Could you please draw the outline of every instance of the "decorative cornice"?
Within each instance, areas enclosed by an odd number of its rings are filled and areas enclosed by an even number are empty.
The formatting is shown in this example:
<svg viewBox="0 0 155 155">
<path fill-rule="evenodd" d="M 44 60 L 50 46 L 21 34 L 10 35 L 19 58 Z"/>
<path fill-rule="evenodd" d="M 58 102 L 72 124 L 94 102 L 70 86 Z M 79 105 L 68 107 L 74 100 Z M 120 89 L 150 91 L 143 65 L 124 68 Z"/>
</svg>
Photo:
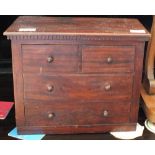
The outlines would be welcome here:
<svg viewBox="0 0 155 155">
<path fill-rule="evenodd" d="M 148 37 L 132 36 L 128 35 L 130 36 L 91 36 L 87 35 L 89 36 L 77 35 L 7 35 L 7 39 L 14 40 L 66 40 L 77 41 L 82 40 L 89 41 L 93 40 L 97 41 L 110 40 L 140 40 L 144 41 L 145 39 L 147 42 L 148 38 Z"/>
</svg>

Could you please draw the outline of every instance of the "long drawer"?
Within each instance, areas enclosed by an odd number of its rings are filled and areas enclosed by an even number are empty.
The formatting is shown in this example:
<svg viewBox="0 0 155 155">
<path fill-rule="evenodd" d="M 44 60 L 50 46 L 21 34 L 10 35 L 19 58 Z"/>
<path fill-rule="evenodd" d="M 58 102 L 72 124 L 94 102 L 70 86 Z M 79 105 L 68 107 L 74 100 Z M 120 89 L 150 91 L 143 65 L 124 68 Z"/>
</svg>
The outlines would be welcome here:
<svg viewBox="0 0 155 155">
<path fill-rule="evenodd" d="M 24 75 L 24 97 L 25 99 L 29 99 L 47 101 L 72 101 L 77 100 L 75 101 L 85 102 L 90 101 L 88 102 L 103 101 L 114 101 L 118 100 L 118 101 L 122 100 L 126 101 L 130 101 L 130 100 L 132 96 L 132 88 L 133 76 L 131 75 L 79 75 L 73 74 L 75 75 L 68 75 L 66 74 L 62 75 L 44 76 L 37 76 L 28 74 Z"/>
<path fill-rule="evenodd" d="M 39 101 L 38 102 L 32 101 L 29 101 L 25 102 L 25 111 L 26 125 L 29 126 L 54 126 L 77 125 L 93 125 L 111 123 L 125 123 L 129 122 L 130 103 L 129 102 L 125 103 L 121 102 L 115 103 L 103 103 L 95 102 L 97 103 L 93 104 L 90 102 L 84 104 L 82 103 L 70 102 L 64 103 L 66 102 L 59 102 L 43 103 Z"/>
</svg>

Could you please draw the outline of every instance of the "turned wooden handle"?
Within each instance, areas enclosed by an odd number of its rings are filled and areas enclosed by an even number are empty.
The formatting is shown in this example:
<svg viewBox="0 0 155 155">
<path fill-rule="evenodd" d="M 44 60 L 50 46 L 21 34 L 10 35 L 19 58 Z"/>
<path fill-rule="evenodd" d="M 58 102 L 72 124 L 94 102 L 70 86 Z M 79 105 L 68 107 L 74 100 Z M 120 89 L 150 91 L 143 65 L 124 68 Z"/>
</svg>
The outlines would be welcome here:
<svg viewBox="0 0 155 155">
<path fill-rule="evenodd" d="M 52 85 L 47 85 L 47 89 L 50 93 L 51 92 L 54 90 L 54 86 Z"/>
<path fill-rule="evenodd" d="M 106 83 L 104 87 L 106 91 L 109 91 L 111 89 L 111 85 L 108 83 Z"/>
<path fill-rule="evenodd" d="M 108 111 L 106 110 L 105 109 L 103 113 L 104 117 L 107 117 L 108 115 Z"/>
<path fill-rule="evenodd" d="M 112 57 L 108 57 L 107 60 L 108 65 L 109 64 L 112 63 L 113 60 Z"/>
<path fill-rule="evenodd" d="M 48 116 L 49 119 L 54 118 L 55 114 L 53 113 L 49 113 Z"/>
<path fill-rule="evenodd" d="M 47 56 L 47 62 L 50 63 L 54 61 L 54 57 L 53 56 L 49 56 L 48 58 Z"/>
</svg>

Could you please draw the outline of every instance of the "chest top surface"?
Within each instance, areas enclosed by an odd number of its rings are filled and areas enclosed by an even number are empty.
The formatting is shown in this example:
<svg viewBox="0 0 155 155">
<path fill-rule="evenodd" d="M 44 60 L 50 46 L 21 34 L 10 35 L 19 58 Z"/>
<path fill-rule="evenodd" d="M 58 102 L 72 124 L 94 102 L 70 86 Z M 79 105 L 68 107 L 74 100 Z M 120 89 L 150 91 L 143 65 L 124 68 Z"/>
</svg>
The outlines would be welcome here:
<svg viewBox="0 0 155 155">
<path fill-rule="evenodd" d="M 22 35 L 74 35 L 87 35 L 94 36 L 92 35 L 99 36 L 121 36 L 140 37 L 145 39 L 143 40 L 147 40 L 150 36 L 150 34 L 144 27 L 137 19 L 119 18 L 104 18 L 98 17 L 100 18 L 88 17 L 56 17 L 36 16 L 19 16 L 15 21 L 4 33 L 4 35 L 12 36 L 17 35 L 15 36 Z"/>
</svg>

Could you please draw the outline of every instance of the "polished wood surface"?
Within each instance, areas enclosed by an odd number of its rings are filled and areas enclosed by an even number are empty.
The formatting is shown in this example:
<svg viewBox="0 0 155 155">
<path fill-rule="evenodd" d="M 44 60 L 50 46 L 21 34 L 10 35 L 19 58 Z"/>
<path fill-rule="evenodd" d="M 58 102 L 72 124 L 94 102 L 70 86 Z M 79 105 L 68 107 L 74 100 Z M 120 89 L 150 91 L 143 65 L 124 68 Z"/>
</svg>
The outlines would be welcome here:
<svg viewBox="0 0 155 155">
<path fill-rule="evenodd" d="M 145 67 L 145 75 L 144 79 L 143 84 L 148 94 L 150 94 L 154 95 L 155 93 L 155 76 L 154 78 L 155 74 L 154 69 L 155 53 L 155 16 L 153 16 L 153 21 L 151 31 L 151 38 L 148 45 L 146 58 Z"/>
<path fill-rule="evenodd" d="M 39 74 L 37 73 L 44 74 L 52 74 L 53 72 L 62 73 L 71 73 L 78 72 L 80 63 L 80 58 L 78 50 L 78 46 L 74 45 L 24 45 L 22 46 L 23 58 L 23 72 L 26 73 L 34 73 Z"/>
<path fill-rule="evenodd" d="M 155 80 L 154 76 L 155 76 L 154 70 L 155 52 L 155 16 L 153 16 L 153 21 L 151 31 L 151 38 L 148 45 L 146 57 L 145 70 L 145 74 L 143 82 L 141 89 L 141 95 L 144 101 L 143 106 L 143 108 L 148 119 L 150 121 L 154 123 L 155 123 Z"/>
<path fill-rule="evenodd" d="M 83 18 L 79 17 L 51 17 L 31 16 L 21 16 L 13 23 L 11 27 L 6 30 L 5 35 L 39 35 L 37 34 L 44 35 L 52 35 L 57 34 L 61 35 L 65 34 L 66 36 L 67 34 L 74 35 L 103 35 L 118 36 L 122 35 L 124 36 L 128 35 L 133 37 L 138 36 L 147 38 L 149 35 L 148 31 L 146 30 L 138 20 L 134 19 L 129 19 L 123 18 L 125 19 L 115 18 L 93 18 L 87 17 Z M 22 28 L 30 28 L 35 29 L 36 27 L 36 31 L 32 32 L 23 32 L 19 30 Z M 130 30 L 143 30 L 146 32 L 144 33 L 131 33 Z"/>
<path fill-rule="evenodd" d="M 26 124 L 28 126 L 42 126 L 49 127 L 53 128 L 61 126 L 67 127 L 71 126 L 75 126 L 76 128 L 80 128 L 80 126 L 84 127 L 95 126 L 95 125 L 102 126 L 109 123 L 113 124 L 118 123 L 127 123 L 129 122 L 130 102 L 126 103 L 122 102 L 117 103 L 117 106 L 115 106 L 115 103 L 107 103 L 105 102 L 104 104 L 99 102 L 92 104 L 94 103 L 74 103 L 70 102 L 64 103 L 60 102 L 52 103 L 52 104 L 44 102 L 45 103 L 31 101 L 26 103 L 29 103 L 25 105 L 25 114 L 27 119 Z M 41 111 L 39 110 L 42 109 Z M 122 111 L 121 113 L 119 112 Z"/>
<path fill-rule="evenodd" d="M 144 101 L 143 104 L 143 108 L 147 118 L 148 118 L 148 120 L 154 123 L 155 123 L 155 95 L 149 95 L 146 91 L 144 87 L 142 85 L 141 90 L 141 95 Z"/>
<path fill-rule="evenodd" d="M 133 77 L 129 75 L 118 75 L 114 76 L 106 75 L 91 75 L 87 74 L 81 75 L 77 74 L 71 75 L 66 74 L 64 75 L 60 75 L 56 74 L 55 76 L 46 76 L 24 75 L 24 99 L 40 100 L 42 101 L 55 102 L 59 101 L 64 102 L 62 101 L 82 102 L 113 101 L 130 101 L 132 97 L 132 89 Z M 47 87 L 52 87 L 52 90 L 48 90 L 49 88 Z"/>
<path fill-rule="evenodd" d="M 5 33 L 12 42 L 13 67 L 16 115 L 16 119 L 18 132 L 27 134 L 32 133 L 48 133 L 52 134 L 79 133 L 90 133 L 112 131 L 122 131 L 135 130 L 138 115 L 140 88 L 142 72 L 144 50 L 145 40 L 148 40 L 150 35 L 142 25 L 135 19 L 114 19 L 88 18 L 67 18 L 19 17 Z M 36 32 L 18 32 L 17 28 L 25 27 L 26 28 L 32 26 L 37 27 Z M 140 30 L 136 33 L 131 33 L 130 29 Z"/>
<path fill-rule="evenodd" d="M 90 47 L 86 47 L 82 48 L 82 72 L 85 73 L 112 73 L 117 72 L 115 73 L 133 72 L 134 70 L 134 64 L 135 52 L 135 48 L 132 46 L 100 46 L 88 46 Z"/>
</svg>

